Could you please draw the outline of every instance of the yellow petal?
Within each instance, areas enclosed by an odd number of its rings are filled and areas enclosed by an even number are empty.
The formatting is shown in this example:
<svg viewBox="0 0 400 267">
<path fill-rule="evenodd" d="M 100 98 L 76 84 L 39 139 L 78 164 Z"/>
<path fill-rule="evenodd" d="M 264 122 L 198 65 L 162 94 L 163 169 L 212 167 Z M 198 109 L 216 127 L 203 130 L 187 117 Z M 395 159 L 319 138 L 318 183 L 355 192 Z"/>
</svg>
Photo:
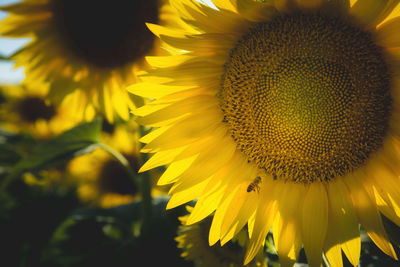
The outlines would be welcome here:
<svg viewBox="0 0 400 267">
<path fill-rule="evenodd" d="M 214 55 L 220 53 L 225 54 L 229 52 L 225 50 L 232 48 L 237 38 L 237 36 L 233 34 L 205 33 L 207 34 L 193 35 L 187 36 L 184 38 L 180 38 L 161 35 L 162 40 L 168 44 L 174 47 L 188 51 L 194 51 L 201 55 Z"/>
<path fill-rule="evenodd" d="M 244 182 L 239 186 L 235 196 L 229 205 L 228 210 L 229 211 L 225 217 L 221 227 L 221 236 L 223 237 L 221 241 L 221 245 L 227 242 L 230 238 L 224 238 L 232 228 L 234 228 L 233 235 L 235 235 L 245 224 L 254 212 L 258 204 L 259 192 L 247 192 L 248 182 Z M 235 224 L 236 223 L 236 227 L 233 227 Z"/>
<path fill-rule="evenodd" d="M 202 153 L 200 153 L 196 159 L 188 169 L 182 174 L 180 178 L 180 182 L 175 184 L 170 190 L 171 193 L 186 189 L 214 174 L 228 162 L 232 158 L 235 151 L 236 151 L 236 147 L 231 137 L 227 136 L 226 138 L 222 139 L 220 143 L 217 144 L 212 148 Z"/>
<path fill-rule="evenodd" d="M 200 9 L 201 6 L 203 6 L 199 1 L 189 0 L 182 0 L 178 1 L 170 1 L 170 6 L 174 9 L 176 14 L 179 14 L 182 20 L 189 24 L 194 28 L 192 24 L 191 23 L 193 19 L 193 17 L 187 12 L 187 8 L 190 8 L 196 10 Z"/>
<path fill-rule="evenodd" d="M 236 8 L 235 7 L 232 3 L 231 1 L 221 0 L 212 0 L 212 1 L 217 8 L 218 6 L 218 9 L 224 9 L 229 10 L 233 12 L 236 12 Z"/>
<path fill-rule="evenodd" d="M 372 194 L 375 199 L 377 205 L 380 212 L 390 220 L 395 223 L 395 224 L 400 225 L 400 208 L 399 206 L 387 192 L 376 186 L 372 186 L 373 191 Z"/>
<path fill-rule="evenodd" d="M 132 85 L 127 87 L 127 90 L 131 93 L 143 97 L 157 99 L 167 95 L 186 90 L 190 89 L 190 87 L 186 86 L 171 86 L 149 83 L 141 82 L 143 83 L 136 83 Z M 134 113 L 138 116 L 139 114 Z"/>
<path fill-rule="evenodd" d="M 379 248 L 385 253 L 393 258 L 398 259 L 391 244 L 390 243 L 385 230 L 379 213 L 376 205 L 371 199 L 367 193 L 363 186 L 363 181 L 355 176 L 346 177 L 345 181 L 349 188 L 353 203 L 360 222 L 367 232 L 370 237 Z"/>
<path fill-rule="evenodd" d="M 166 209 L 171 209 L 188 202 L 200 196 L 202 192 L 208 181 L 204 179 L 204 181 L 186 190 L 173 194 L 168 203 Z"/>
<path fill-rule="evenodd" d="M 174 149 L 158 152 L 154 155 L 140 168 L 139 172 L 143 172 L 154 168 L 157 167 L 171 163 L 175 158 L 175 157 L 183 151 L 186 147 L 182 147 L 180 148 Z"/>
<path fill-rule="evenodd" d="M 214 106 L 214 107 L 219 105 L 219 102 L 216 97 L 204 95 L 200 95 L 184 99 L 168 106 L 160 110 L 154 112 L 146 116 L 136 119 L 139 124 L 155 127 L 161 127 L 160 122 L 170 121 L 172 119 L 177 118 L 186 114 L 191 113 L 197 113 Z"/>
<path fill-rule="evenodd" d="M 248 20 L 250 21 L 257 22 L 264 22 L 269 20 L 273 18 L 276 13 L 277 13 L 274 7 L 274 4 L 270 2 L 263 3 L 251 0 L 237 0 L 236 2 L 236 6 L 239 13 Z"/>
<path fill-rule="evenodd" d="M 368 172 L 369 176 L 372 180 L 372 191 L 368 192 L 372 198 L 376 201 L 377 205 L 382 212 L 394 222 L 400 226 L 400 187 L 397 181 L 399 176 L 395 173 L 386 166 L 382 164 L 376 164 L 374 167 L 370 168 Z"/>
<path fill-rule="evenodd" d="M 249 225 L 249 229 L 251 237 L 249 245 L 245 256 L 244 265 L 248 264 L 255 256 L 263 245 L 264 245 L 266 236 L 268 233 L 275 219 L 276 213 L 277 211 L 276 206 L 276 202 L 271 192 L 274 192 L 275 186 L 273 182 L 269 182 L 261 185 L 260 190 L 260 195 L 259 206 L 257 210 L 255 215 L 254 220 L 250 220 Z"/>
<path fill-rule="evenodd" d="M 341 247 L 349 260 L 355 267 L 357 265 L 359 260 L 361 247 L 361 242 L 357 218 L 348 189 L 341 179 L 337 179 L 336 181 L 329 182 L 328 187 L 328 192 L 330 208 L 330 217 L 331 223 L 334 227 L 333 231 L 335 236 L 335 242 L 333 245 L 333 250 L 331 253 L 337 255 L 337 247 Z"/>
<path fill-rule="evenodd" d="M 218 187 L 213 190 L 206 195 L 202 195 L 200 199 L 197 201 L 195 206 L 193 210 L 188 218 L 186 223 L 189 225 L 197 222 L 203 219 L 211 214 L 219 205 L 221 199 L 222 199 L 224 187 Z"/>
<path fill-rule="evenodd" d="M 393 19 L 388 21 L 382 25 L 381 25 L 377 31 L 377 43 L 382 46 L 387 47 L 396 47 L 400 46 L 400 34 L 398 28 L 399 30 L 400 24 L 400 17 L 397 17 Z"/>
<path fill-rule="evenodd" d="M 277 207 L 278 209 L 278 216 L 273 225 L 273 235 L 279 258 L 282 266 L 292 266 L 296 260 L 301 246 L 300 230 L 301 224 L 300 220 L 301 216 L 301 210 L 303 197 L 305 193 L 305 187 L 301 184 L 286 183 L 279 181 L 277 185 L 283 189 L 277 191 L 283 192 L 278 197 Z"/>
<path fill-rule="evenodd" d="M 212 136 L 198 140 L 194 142 L 187 146 L 187 148 L 180 153 L 180 154 L 176 156 L 175 160 L 179 160 L 204 152 L 207 148 L 215 146 L 218 143 L 225 137 L 227 130 L 225 127 L 221 127 L 216 130 Z"/>
<path fill-rule="evenodd" d="M 160 103 L 160 102 L 156 100 L 138 108 L 135 109 L 131 112 L 135 115 L 140 117 L 141 116 L 145 116 L 159 110 L 164 108 L 171 104 L 172 103 L 166 103 L 164 102 Z"/>
<path fill-rule="evenodd" d="M 387 0 L 387 2 L 385 8 L 381 11 L 379 16 L 376 21 L 376 25 L 377 24 L 387 21 L 388 17 L 393 15 L 391 14 L 397 9 L 398 11 L 398 5 L 399 7 L 400 0 Z"/>
<path fill-rule="evenodd" d="M 357 18 L 357 20 L 366 25 L 373 27 L 378 24 L 386 18 L 393 10 L 399 2 L 399 0 L 375 1 L 377 0 L 359 0 L 350 8 L 350 14 Z"/>
<path fill-rule="evenodd" d="M 106 117 L 109 122 L 113 122 L 114 117 L 113 116 L 113 109 L 110 99 L 111 101 L 111 97 L 109 88 L 108 87 L 106 88 L 100 88 L 100 101 L 101 109 L 104 110 L 105 114 Z"/>
<path fill-rule="evenodd" d="M 190 116 L 183 120 L 173 125 L 168 129 L 150 142 L 143 148 L 149 151 L 154 152 L 175 148 L 189 144 L 200 138 L 210 136 L 219 128 L 221 124 L 222 118 L 221 110 L 217 109 L 210 109 L 200 114 Z"/>
<path fill-rule="evenodd" d="M 211 246 L 215 244 L 221 237 L 221 236 L 220 232 L 222 223 L 224 219 L 224 216 L 226 212 L 230 202 L 234 195 L 234 192 L 229 192 L 228 196 L 225 200 L 221 202 L 216 211 L 214 215 L 209 234 L 209 245 Z"/>
<path fill-rule="evenodd" d="M 203 5 L 197 9 L 197 10 L 186 6 L 187 11 L 193 19 L 188 22 L 198 28 L 202 31 L 212 33 L 212 32 L 223 33 L 231 33 L 235 32 L 238 33 L 242 33 L 245 29 L 249 27 L 248 22 L 242 18 L 236 13 L 225 10 L 216 10 L 212 8 Z"/>
<path fill-rule="evenodd" d="M 151 132 L 144 136 L 139 139 L 140 142 L 143 143 L 148 143 L 150 142 L 170 128 L 170 126 L 165 126 L 151 131 Z M 148 153 L 151 151 L 147 151 L 143 149 L 142 148 L 142 152 L 147 153 Z"/>
<path fill-rule="evenodd" d="M 159 68 L 166 68 L 176 66 L 181 64 L 191 59 L 195 59 L 198 57 L 189 56 L 191 55 L 182 54 L 182 55 L 162 56 L 149 56 L 145 57 L 146 60 L 151 66 Z"/>
<path fill-rule="evenodd" d="M 146 25 L 152 33 L 156 35 L 158 37 L 160 37 L 160 35 L 164 35 L 176 37 L 182 37 L 186 35 L 187 33 L 184 31 L 179 30 L 168 27 L 150 23 L 146 23 Z"/>
<path fill-rule="evenodd" d="M 160 185 L 164 185 L 172 183 L 176 181 L 177 179 L 186 169 L 190 167 L 197 157 L 197 155 L 194 155 L 194 156 L 177 161 L 172 162 L 168 167 L 166 170 L 159 179 L 157 184 Z"/>
<path fill-rule="evenodd" d="M 243 156 L 238 153 L 234 153 L 233 157 L 228 161 L 226 165 L 225 165 L 215 173 L 209 183 L 205 189 L 204 193 L 213 190 L 216 186 L 220 186 L 229 187 L 229 189 L 234 188 L 238 184 L 248 177 L 251 173 L 248 169 L 240 168 L 245 166 L 243 163 Z"/>
<path fill-rule="evenodd" d="M 390 20 L 394 18 L 399 16 L 400 14 L 400 6 L 398 3 L 397 5 L 389 15 L 383 20 L 381 24 L 385 23 L 385 22 Z"/>
<path fill-rule="evenodd" d="M 332 267 L 343 267 L 343 265 L 342 252 L 339 244 L 334 245 L 330 246 L 330 248 L 326 250 L 325 254 L 331 266 Z M 328 235 L 327 238 L 332 239 L 328 236 L 332 236 L 331 235 L 329 232 L 330 231 L 332 231 L 333 236 L 335 234 L 334 230 L 335 231 L 333 227 L 328 227 Z"/>
<path fill-rule="evenodd" d="M 317 182 L 311 184 L 304 198 L 302 213 L 302 239 L 309 266 L 319 267 L 322 262 L 322 249 L 325 239 L 328 220 L 328 200 L 325 186 L 321 183 Z"/>
</svg>

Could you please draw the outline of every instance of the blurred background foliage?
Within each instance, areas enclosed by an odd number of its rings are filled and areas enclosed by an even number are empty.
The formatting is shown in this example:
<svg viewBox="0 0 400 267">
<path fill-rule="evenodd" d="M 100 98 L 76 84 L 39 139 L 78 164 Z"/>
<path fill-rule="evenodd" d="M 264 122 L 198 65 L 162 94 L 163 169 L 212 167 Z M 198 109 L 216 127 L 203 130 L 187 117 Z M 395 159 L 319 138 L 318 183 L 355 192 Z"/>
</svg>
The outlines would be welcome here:
<svg viewBox="0 0 400 267">
<path fill-rule="evenodd" d="M 185 213 L 184 208 L 176 209 L 169 211 L 165 210 L 167 198 L 160 189 L 152 192 L 156 197 L 152 200 L 151 217 L 143 221 L 143 206 L 140 197 L 134 198 L 134 194 L 141 194 L 135 190 L 129 190 L 129 183 L 131 188 L 136 187 L 140 179 L 153 179 L 146 174 L 142 176 L 136 173 L 138 165 L 137 159 L 128 167 L 115 158 L 123 155 L 100 142 L 100 136 L 107 133 L 101 119 L 97 119 L 92 122 L 81 124 L 59 135 L 41 141 L 26 133 L 12 133 L 4 129 L 0 131 L 0 212 L 0 241 L 3 248 L 1 260 L 11 266 L 137 266 L 146 261 L 146 266 L 157 266 L 167 262 L 176 266 L 193 266 L 182 258 L 174 240 L 179 222 L 178 217 Z M 116 154 L 107 162 L 114 162 L 111 170 L 102 169 L 98 178 L 122 181 L 118 191 L 118 183 L 107 189 L 107 183 L 103 181 L 98 187 L 102 187 L 97 196 L 112 192 L 117 200 L 110 198 L 108 202 L 89 201 L 79 194 L 79 189 L 88 177 L 72 177 L 69 165 L 80 157 L 92 155 L 105 148 L 111 154 Z M 118 197 L 130 196 L 126 204 L 119 204 Z M 134 179 L 129 181 L 118 179 L 119 176 Z"/>
<path fill-rule="evenodd" d="M 241 266 L 240 255 L 244 255 L 247 235 L 245 231 L 232 241 L 222 247 L 218 244 L 208 248 L 208 231 L 211 220 L 207 219 L 194 226 L 180 226 L 191 207 L 181 207 L 171 210 L 165 209 L 168 198 L 166 193 L 168 188 L 157 187 L 155 183 L 163 168 L 151 172 L 138 174 L 137 170 L 143 159 L 135 146 L 120 146 L 120 142 L 125 143 L 127 138 L 132 137 L 132 144 L 137 138 L 137 127 L 123 121 L 111 126 L 99 117 L 93 121 L 80 124 L 58 134 L 45 138 L 36 136 L 22 129 L 14 133 L 1 127 L 0 135 L 0 241 L 2 249 L 1 260 L 7 266 L 162 266 L 166 265 L 177 266 Z M 398 263 L 384 254 L 363 234 L 362 255 L 359 266 L 398 266 Z M 266 240 L 267 246 L 250 266 L 279 266 L 277 254 L 274 248 L 271 233 Z M 400 229 L 388 220 L 384 222 L 399 253 Z M 145 204 L 142 195 L 147 190 L 151 197 L 150 203 Z M 298 266 L 305 265 L 306 259 L 302 250 Z M 149 188 L 144 187 L 143 182 L 149 182 Z M 352 266 L 347 261 L 344 266 Z M 8 100 L 3 100 L 1 106 Z"/>
<path fill-rule="evenodd" d="M 79 124 L 70 112 L 56 108 L 45 102 L 42 92 L 19 85 L 21 71 L 10 72 L 9 68 L 14 64 L 7 59 L 19 45 L 0 37 L 0 237 L 0 266 L 12 267 L 51 266 L 175 266 L 241 266 L 247 240 L 246 228 L 232 241 L 221 248 L 219 244 L 208 247 L 209 218 L 194 226 L 182 226 L 189 208 L 182 206 L 169 211 L 165 209 L 168 198 L 168 187 L 159 187 L 155 185 L 163 167 L 144 173 L 137 173 L 140 166 L 146 159 L 145 155 L 139 153 L 140 145 L 137 139 L 150 129 L 139 128 L 132 119 L 127 122 L 119 120 L 112 124 L 103 119 L 102 113 L 93 121 Z M 363 232 L 360 266 L 400 266 L 397 262 L 382 253 Z M 279 266 L 277 255 L 273 245 L 272 235 L 268 234 L 265 248 L 251 266 Z M 399 255 L 400 229 L 385 218 L 385 226 Z M 303 250 L 298 265 L 307 265 Z M 348 261 L 343 266 L 351 266 Z M 1 20 L 5 15 L 0 13 Z"/>
</svg>

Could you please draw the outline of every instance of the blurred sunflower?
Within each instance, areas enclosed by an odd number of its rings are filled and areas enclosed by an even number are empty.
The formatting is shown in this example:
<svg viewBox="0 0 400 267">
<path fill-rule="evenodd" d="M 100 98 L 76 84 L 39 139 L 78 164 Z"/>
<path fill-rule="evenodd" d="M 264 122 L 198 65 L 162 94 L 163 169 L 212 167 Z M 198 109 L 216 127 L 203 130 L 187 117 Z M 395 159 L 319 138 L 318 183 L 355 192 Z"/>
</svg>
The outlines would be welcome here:
<svg viewBox="0 0 400 267">
<path fill-rule="evenodd" d="M 194 34 L 149 24 L 149 28 L 168 45 L 188 51 L 183 55 L 147 58 L 154 67 L 141 76 L 146 85 L 132 85 L 130 92 L 155 101 L 135 111 L 140 124 L 159 128 L 140 139 L 146 144 L 142 151 L 155 154 L 142 166 L 140 172 L 161 165 L 170 164 L 158 181 L 160 185 L 173 183 L 167 208 L 172 208 L 197 198 L 197 203 L 186 224 L 192 224 L 215 212 L 209 235 L 209 243 L 213 246 L 219 239 L 222 245 L 239 232 L 247 222 L 250 241 L 244 264 L 249 263 L 264 244 L 267 233 L 272 227 L 274 240 L 282 267 L 293 265 L 303 244 L 309 266 L 320 266 L 323 252 L 332 266 L 342 266 L 342 250 L 353 266 L 357 265 L 360 255 L 360 223 L 378 247 L 393 258 L 397 257 L 382 224 L 381 213 L 400 226 L 400 135 L 399 120 L 400 12 L 399 1 L 327 0 L 282 0 L 257 2 L 249 0 L 227 1 L 214 0 L 217 10 L 189 0 L 173 1 L 173 6 L 186 23 L 199 32 Z"/>
<path fill-rule="evenodd" d="M 16 133 L 27 132 L 40 139 L 45 139 L 60 133 L 72 127 L 79 122 L 78 116 L 71 112 L 65 104 L 57 107 L 49 103 L 45 99 L 46 86 L 35 84 L 28 85 L 0 85 L 0 93 L 3 97 L 3 101 L 0 104 L 0 126 L 8 130 Z"/>
<path fill-rule="evenodd" d="M 146 27 L 145 22 L 159 23 L 173 26 L 180 23 L 173 20 L 167 2 L 163 0 L 141 0 L 134 1 L 116 0 L 111 3 L 104 1 L 54 0 L 25 0 L 20 3 L 0 7 L 4 11 L 9 12 L 10 16 L 0 23 L 0 33 L 5 37 L 32 37 L 31 41 L 19 51 L 13 55 L 11 59 L 16 61 L 16 66 L 25 66 L 26 79 L 27 83 L 39 81 L 50 84 L 48 95 L 52 102 L 57 104 L 64 100 L 69 104 L 71 110 L 89 120 L 99 111 L 105 114 L 107 119 L 112 122 L 116 114 L 126 121 L 129 117 L 129 109 L 134 107 L 133 101 L 125 89 L 125 85 L 134 83 L 137 79 L 136 74 L 137 70 L 147 66 L 144 56 L 148 54 L 158 54 L 162 52 L 154 42 L 154 37 Z"/>
<path fill-rule="evenodd" d="M 78 187 L 77 191 L 80 199 L 84 202 L 106 208 L 129 203 L 136 199 L 140 199 L 140 191 L 132 176 L 119 161 L 103 149 L 98 149 L 91 153 L 81 156 L 74 159 L 68 164 L 67 171 L 77 183 Z M 101 138 L 103 142 L 123 155 L 129 163 L 130 167 L 136 174 L 139 166 L 139 145 L 138 141 L 132 143 L 132 140 L 138 140 L 137 124 L 130 120 L 128 123 L 114 125 L 105 123 Z M 153 192 L 153 194 L 161 194 L 160 189 Z"/>
<path fill-rule="evenodd" d="M 189 215 L 186 215 L 179 218 L 182 224 L 178 230 L 178 235 L 175 239 L 178 243 L 178 248 L 183 250 L 181 256 L 188 260 L 196 262 L 198 267 L 207 267 L 211 266 L 216 267 L 234 267 L 243 266 L 242 263 L 245 252 L 245 247 L 249 241 L 247 233 L 244 229 L 237 234 L 228 244 L 222 247 L 218 243 L 210 247 L 208 243 L 208 233 L 211 223 L 211 218 L 209 217 L 199 223 L 191 225 L 186 225 Z M 250 267 L 256 266 L 261 267 L 268 267 L 261 251 L 260 251 L 255 259 L 247 266 Z M 188 207 L 189 211 L 191 211 L 191 207 Z"/>
</svg>

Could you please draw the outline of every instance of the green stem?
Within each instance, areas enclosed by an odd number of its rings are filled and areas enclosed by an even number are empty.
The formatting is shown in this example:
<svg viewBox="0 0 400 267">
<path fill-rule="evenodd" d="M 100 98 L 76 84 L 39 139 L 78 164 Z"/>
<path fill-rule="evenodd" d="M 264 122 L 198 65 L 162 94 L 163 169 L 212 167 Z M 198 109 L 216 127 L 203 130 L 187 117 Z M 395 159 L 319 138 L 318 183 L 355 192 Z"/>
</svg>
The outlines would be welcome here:
<svg viewBox="0 0 400 267">
<path fill-rule="evenodd" d="M 151 179 L 150 175 L 146 172 L 140 175 L 140 179 L 136 178 L 139 177 L 132 169 L 129 163 L 125 157 L 117 151 L 103 143 L 100 143 L 100 147 L 109 153 L 116 159 L 119 161 L 122 166 L 124 166 L 127 172 L 134 182 L 134 183 L 138 185 L 140 189 L 142 198 L 142 232 L 148 232 L 151 218 L 152 216 L 152 209 L 151 186 Z M 147 155 L 141 154 L 143 156 L 139 159 L 141 166 L 147 159 Z"/>
<path fill-rule="evenodd" d="M 147 233 L 149 230 L 150 222 L 152 215 L 152 207 L 151 184 L 151 177 L 149 173 L 150 172 L 142 172 L 141 175 L 140 184 L 142 199 L 142 211 L 143 217 L 142 232 Z M 148 154 L 141 153 L 140 162 L 141 167 L 145 162 L 146 162 L 148 158 Z M 141 137 L 145 135 L 147 132 L 144 128 L 143 126 L 139 126 L 139 133 Z"/>
</svg>

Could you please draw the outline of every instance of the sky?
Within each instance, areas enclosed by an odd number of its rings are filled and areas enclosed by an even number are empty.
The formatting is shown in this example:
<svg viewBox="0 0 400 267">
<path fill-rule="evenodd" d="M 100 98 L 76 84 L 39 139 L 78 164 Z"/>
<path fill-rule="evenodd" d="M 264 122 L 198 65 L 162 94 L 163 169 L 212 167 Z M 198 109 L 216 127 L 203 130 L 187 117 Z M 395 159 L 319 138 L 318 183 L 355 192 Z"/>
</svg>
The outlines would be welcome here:
<svg viewBox="0 0 400 267">
<path fill-rule="evenodd" d="M 0 84 L 16 84 L 23 80 L 24 77 L 23 68 L 13 69 L 14 62 L 0 61 Z M 15 38 L 5 38 L 0 36 L 0 55 L 9 56 L 29 41 L 29 39 Z M 19 2 L 19 0 L 0 0 L 0 6 L 9 4 Z M 211 0 L 197 0 L 197 1 L 205 3 L 213 7 Z M 0 11 L 0 20 L 4 19 L 8 13 Z"/>
<path fill-rule="evenodd" d="M 12 84 L 20 82 L 24 76 L 23 72 L 23 68 L 13 69 L 14 62 L 10 62 L 0 61 L 0 83 Z M 19 48 L 25 44 L 29 39 L 23 39 L 5 38 L 0 36 L 0 55 L 8 56 L 15 52 Z M 5 5 L 17 2 L 19 2 L 15 0 L 0 0 L 0 5 Z M 4 19 L 7 15 L 7 13 L 0 11 L 0 20 Z"/>
</svg>

